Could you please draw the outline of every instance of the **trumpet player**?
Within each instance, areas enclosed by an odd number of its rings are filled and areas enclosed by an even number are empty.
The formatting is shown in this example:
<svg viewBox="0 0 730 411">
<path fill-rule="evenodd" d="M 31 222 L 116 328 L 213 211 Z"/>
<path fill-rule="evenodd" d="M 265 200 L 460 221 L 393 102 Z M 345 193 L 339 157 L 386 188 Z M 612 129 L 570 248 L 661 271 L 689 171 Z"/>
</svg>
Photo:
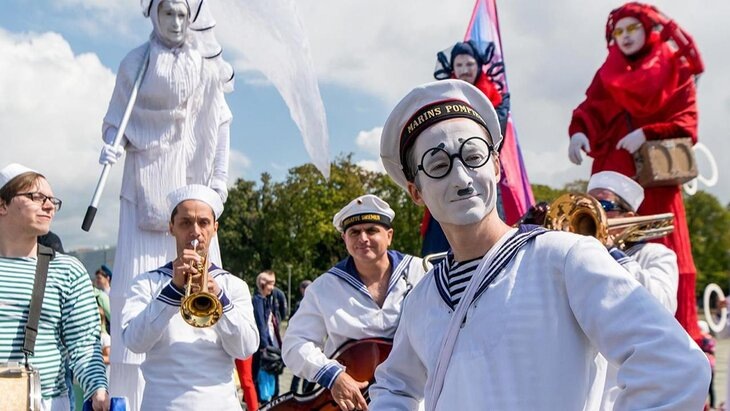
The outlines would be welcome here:
<svg viewBox="0 0 730 411">
<path fill-rule="evenodd" d="M 221 268 L 209 263 L 206 257 L 210 241 L 216 233 L 223 205 L 219 195 L 210 188 L 200 185 L 188 185 L 174 191 L 167 196 L 170 212 L 169 230 L 176 242 L 177 258 L 160 268 L 137 276 L 125 296 L 126 302 L 122 311 L 122 334 L 125 345 L 134 353 L 147 353 L 140 371 L 146 383 L 140 410 L 179 410 L 184 409 L 241 410 L 232 376 L 234 358 L 245 358 L 253 354 L 258 346 L 258 332 L 255 324 L 250 294 L 246 283 Z M 220 307 L 220 311 L 209 316 L 183 310 L 192 299 L 200 299 L 202 303 Z"/>
<path fill-rule="evenodd" d="M 611 255 L 655 298 L 674 316 L 677 308 L 677 293 L 679 276 L 676 253 L 663 244 L 650 242 L 627 243 L 622 251 L 613 242 L 613 238 L 622 233 L 609 231 L 609 237 L 606 245 Z M 588 193 L 600 202 L 608 218 L 633 217 L 644 199 L 643 187 L 632 179 L 614 171 L 604 171 L 592 175 L 588 184 Z M 621 392 L 617 379 L 617 367 L 609 363 L 599 354 L 596 361 L 598 368 L 605 371 L 605 380 L 600 410 L 613 410 L 616 400 Z"/>
</svg>

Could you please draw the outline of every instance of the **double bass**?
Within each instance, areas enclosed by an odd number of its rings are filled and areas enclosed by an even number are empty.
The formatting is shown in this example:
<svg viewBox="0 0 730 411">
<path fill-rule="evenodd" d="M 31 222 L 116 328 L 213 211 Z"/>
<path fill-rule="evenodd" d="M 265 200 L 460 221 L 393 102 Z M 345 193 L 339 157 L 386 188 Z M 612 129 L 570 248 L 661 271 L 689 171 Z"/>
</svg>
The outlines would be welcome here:
<svg viewBox="0 0 730 411">
<path fill-rule="evenodd" d="M 369 402 L 368 388 L 374 381 L 374 374 L 376 367 L 386 359 L 392 349 L 392 340 L 381 338 L 370 338 L 366 339 L 349 341 L 345 343 L 336 350 L 332 357 L 346 367 L 348 374 L 357 381 L 369 381 L 368 387 L 363 390 L 363 397 Z M 301 394 L 289 392 L 277 397 L 259 410 L 263 411 L 340 411 L 339 407 L 334 400 L 329 389 L 319 385 L 315 390 Z"/>
</svg>

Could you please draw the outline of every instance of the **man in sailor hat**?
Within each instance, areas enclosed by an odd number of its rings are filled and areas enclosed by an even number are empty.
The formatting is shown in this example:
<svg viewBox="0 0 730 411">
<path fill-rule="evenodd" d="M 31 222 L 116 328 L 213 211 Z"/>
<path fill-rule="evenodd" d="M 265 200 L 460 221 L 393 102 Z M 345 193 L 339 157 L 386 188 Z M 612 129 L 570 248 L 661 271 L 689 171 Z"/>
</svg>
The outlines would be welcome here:
<svg viewBox="0 0 730 411">
<path fill-rule="evenodd" d="M 309 381 L 316 382 L 332 391 L 334 399 L 342 410 L 367 409 L 367 404 L 360 391 L 368 385 L 368 381 L 355 381 L 340 363 L 330 358 L 341 345 L 348 341 L 375 337 L 392 338 L 398 325 L 402 305 L 405 297 L 414 285 L 420 281 L 424 273 L 421 259 L 389 249 L 394 234 L 391 224 L 396 214 L 386 202 L 374 195 L 367 194 L 356 198 L 340 210 L 333 218 L 333 224 L 340 233 L 349 255 L 309 285 L 296 313 L 290 320 L 283 342 L 282 352 L 285 363 L 292 373 Z"/>
<path fill-rule="evenodd" d="M 201 185 L 188 185 L 175 190 L 168 195 L 170 220 L 169 229 L 176 242 L 177 257 L 160 268 L 137 276 L 126 293 L 121 318 L 123 342 L 133 352 L 146 354 L 140 369 L 146 383 L 141 404 L 141 410 L 157 411 L 161 410 L 204 409 L 228 411 L 239 411 L 240 407 L 233 379 L 234 358 L 247 358 L 257 350 L 259 337 L 253 314 L 250 292 L 245 282 L 202 257 L 208 255 L 210 244 L 217 231 L 219 218 L 223 210 L 223 203 L 218 193 L 209 187 Z M 206 269 L 208 273 L 207 291 L 216 296 L 222 305 L 222 314 L 217 322 L 208 328 L 197 328 L 185 322 L 179 312 L 188 277 L 192 275 L 194 280 L 200 276 L 196 265 L 204 261 L 208 262 Z M 201 287 L 193 281 L 193 293 Z"/>
</svg>

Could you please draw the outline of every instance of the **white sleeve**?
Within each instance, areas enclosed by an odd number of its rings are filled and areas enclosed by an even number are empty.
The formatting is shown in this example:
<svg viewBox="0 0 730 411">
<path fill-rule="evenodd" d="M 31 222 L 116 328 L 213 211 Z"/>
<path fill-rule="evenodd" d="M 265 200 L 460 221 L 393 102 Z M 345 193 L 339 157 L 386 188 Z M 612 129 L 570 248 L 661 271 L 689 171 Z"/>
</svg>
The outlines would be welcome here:
<svg viewBox="0 0 730 411">
<path fill-rule="evenodd" d="M 229 161 L 230 151 L 230 119 L 219 126 L 217 141 L 213 166 L 213 174 L 212 178 L 227 184 L 228 180 Z"/>
<path fill-rule="evenodd" d="M 401 315 L 400 325 L 396 331 L 392 349 L 386 360 L 378 366 L 375 372 L 375 384 L 371 386 L 369 391 L 371 400 L 369 407 L 370 411 L 385 410 L 418 410 L 420 401 L 424 398 L 425 385 L 427 380 L 427 369 L 413 349 L 408 332 L 408 327 L 404 325 L 418 322 L 409 318 L 409 311 L 413 310 L 409 303 L 414 300 L 407 298 L 404 303 Z"/>
<path fill-rule="evenodd" d="M 616 401 L 614 410 L 619 411 L 633 409 L 660 409 L 683 410 L 702 409 L 710 380 L 710 367 L 706 357 L 670 313 L 618 264 L 595 239 L 585 238 L 576 242 L 566 254 L 564 271 L 565 285 L 570 306 L 581 328 L 607 360 L 618 367 L 617 378 L 618 386 L 623 388 Z"/>
<path fill-rule="evenodd" d="M 282 342 L 282 355 L 284 362 L 293 374 L 310 381 L 315 381 L 329 389 L 336 378 L 345 368 L 335 360 L 329 359 L 323 352 L 322 348 L 327 337 L 327 331 L 322 313 L 318 306 L 316 284 L 311 284 L 307 290 L 294 316 L 289 320 L 289 324 Z"/>
<path fill-rule="evenodd" d="M 104 142 L 107 144 L 113 144 L 118 128 L 113 126 L 108 126 L 104 128 L 102 137 Z M 121 141 L 120 146 L 124 148 L 127 146 L 128 142 L 126 136 L 123 136 Z"/>
<path fill-rule="evenodd" d="M 160 338 L 167 328 L 171 318 L 179 313 L 180 301 L 183 295 L 171 284 L 171 279 L 162 278 L 156 279 L 159 274 L 145 273 L 137 277 L 125 295 L 125 301 L 122 311 L 122 334 L 123 342 L 130 351 L 137 353 L 144 353 L 150 350 Z M 167 280 L 159 293 L 157 291 L 162 284 L 157 282 Z"/>
<path fill-rule="evenodd" d="M 258 350 L 259 340 L 258 330 L 255 323 L 250 293 L 246 283 L 235 278 L 231 278 L 222 285 L 223 281 L 219 282 L 221 289 L 221 294 L 219 298 L 223 306 L 223 314 L 219 321 L 213 327 L 221 339 L 223 348 L 226 352 L 234 358 L 247 358 Z"/>
<path fill-rule="evenodd" d="M 666 308 L 674 315 L 677 309 L 677 296 L 679 277 L 677 259 L 676 253 L 667 247 L 660 244 L 645 244 L 638 253 L 633 256 L 637 263 L 635 267 L 630 269 L 627 267 L 637 280 Z"/>
</svg>

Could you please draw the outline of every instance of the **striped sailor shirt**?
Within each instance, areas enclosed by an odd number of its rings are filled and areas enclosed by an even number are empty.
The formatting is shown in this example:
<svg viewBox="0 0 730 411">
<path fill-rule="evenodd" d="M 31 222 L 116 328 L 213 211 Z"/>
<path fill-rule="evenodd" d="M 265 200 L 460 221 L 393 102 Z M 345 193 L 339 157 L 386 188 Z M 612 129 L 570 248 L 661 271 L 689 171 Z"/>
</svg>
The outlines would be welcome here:
<svg viewBox="0 0 730 411">
<path fill-rule="evenodd" d="M 98 388 L 107 388 L 107 381 L 99 343 L 100 321 L 89 275 L 79 261 L 74 257 L 57 253 L 49 266 L 34 355 L 30 359 L 31 364 L 40 372 L 42 398 L 52 398 L 66 393 L 68 389 L 65 383 L 65 360 L 68 356 L 70 368 L 84 389 L 85 398 L 90 397 Z M 12 258 L 0 257 L 0 362 L 25 362 L 22 349 L 36 269 L 37 257 Z"/>
</svg>

